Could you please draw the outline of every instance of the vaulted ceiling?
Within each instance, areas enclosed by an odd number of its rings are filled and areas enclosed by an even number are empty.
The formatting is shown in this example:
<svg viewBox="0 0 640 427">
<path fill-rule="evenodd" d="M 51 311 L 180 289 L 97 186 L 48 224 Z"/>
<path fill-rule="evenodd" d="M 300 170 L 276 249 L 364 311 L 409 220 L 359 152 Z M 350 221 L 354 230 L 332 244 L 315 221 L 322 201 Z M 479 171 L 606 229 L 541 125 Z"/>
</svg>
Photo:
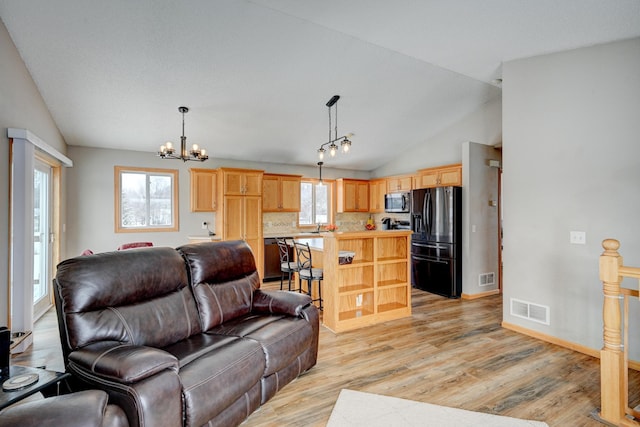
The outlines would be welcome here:
<svg viewBox="0 0 640 427">
<path fill-rule="evenodd" d="M 155 152 L 167 139 L 179 144 L 181 121 L 178 106 L 189 106 L 185 127 L 188 144 L 195 143 L 207 148 L 211 157 L 307 165 L 317 163 L 316 149 L 330 137 L 327 102 L 335 93 L 341 96 L 338 106 L 338 134 L 354 132 L 352 153 L 326 161 L 326 166 L 368 171 L 379 167 L 397 152 L 425 142 L 430 137 L 501 94 L 501 63 L 505 61 L 640 36 L 640 0 L 402 0 L 386 1 L 344 0 L 135 0 L 0 0 L 0 14 L 67 144 Z"/>
</svg>

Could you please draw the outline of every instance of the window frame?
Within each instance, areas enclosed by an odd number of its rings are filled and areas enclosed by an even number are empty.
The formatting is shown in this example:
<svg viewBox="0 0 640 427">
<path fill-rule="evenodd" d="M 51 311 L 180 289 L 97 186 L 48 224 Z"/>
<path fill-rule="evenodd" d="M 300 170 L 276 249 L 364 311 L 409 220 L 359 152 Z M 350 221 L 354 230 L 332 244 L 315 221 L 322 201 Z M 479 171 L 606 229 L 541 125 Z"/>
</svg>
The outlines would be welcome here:
<svg viewBox="0 0 640 427">
<path fill-rule="evenodd" d="M 172 232 L 179 231 L 179 171 L 176 169 L 151 168 L 142 167 L 114 166 L 114 210 L 115 232 L 120 233 L 160 232 Z M 172 182 L 172 210 L 171 214 L 172 222 L 172 226 L 149 226 L 123 227 L 121 214 L 122 186 L 122 173 L 129 172 L 145 174 L 147 178 L 151 175 L 171 176 Z"/>
<path fill-rule="evenodd" d="M 327 210 L 328 212 L 329 222 L 326 224 L 333 224 L 335 217 L 335 212 L 334 208 L 335 204 L 335 181 L 323 179 L 322 183 L 328 187 L 328 199 L 329 205 Z M 297 225 L 299 229 L 311 229 L 315 230 L 317 226 L 317 223 L 309 224 L 301 224 L 300 221 L 301 214 L 298 215 Z M 313 178 L 304 178 L 301 179 L 301 183 L 311 183 L 315 187 L 319 183 L 319 179 Z M 313 211 L 311 216 L 315 217 L 315 213 Z M 301 195 L 301 201 L 302 199 L 302 193 Z M 302 192 L 302 185 L 301 190 Z M 315 199 L 315 193 L 314 196 Z"/>
</svg>

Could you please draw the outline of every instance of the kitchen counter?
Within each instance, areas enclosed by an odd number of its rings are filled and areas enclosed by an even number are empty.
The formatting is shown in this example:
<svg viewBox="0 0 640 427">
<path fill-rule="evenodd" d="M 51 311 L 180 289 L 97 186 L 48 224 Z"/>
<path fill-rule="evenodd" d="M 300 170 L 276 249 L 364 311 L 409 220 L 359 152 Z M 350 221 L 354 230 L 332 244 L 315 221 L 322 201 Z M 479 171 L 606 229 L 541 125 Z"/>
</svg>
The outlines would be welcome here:
<svg viewBox="0 0 640 427">
<path fill-rule="evenodd" d="M 188 236 L 190 243 L 194 243 L 208 241 L 220 241 L 221 237 L 218 235 L 211 236 L 207 235 L 192 235 Z"/>
<path fill-rule="evenodd" d="M 297 232 L 283 233 L 263 233 L 263 237 L 266 238 L 289 237 L 296 238 L 321 238 L 329 232 L 323 232 L 317 233 L 313 232 L 295 231 Z"/>
</svg>

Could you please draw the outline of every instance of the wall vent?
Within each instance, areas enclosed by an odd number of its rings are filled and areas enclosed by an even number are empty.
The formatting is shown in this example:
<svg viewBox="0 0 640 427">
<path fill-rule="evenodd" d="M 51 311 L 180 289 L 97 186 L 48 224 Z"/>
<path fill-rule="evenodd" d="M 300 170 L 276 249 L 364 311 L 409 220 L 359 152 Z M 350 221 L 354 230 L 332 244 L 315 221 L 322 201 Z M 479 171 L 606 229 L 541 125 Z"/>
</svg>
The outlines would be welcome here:
<svg viewBox="0 0 640 427">
<path fill-rule="evenodd" d="M 486 286 L 495 285 L 495 275 L 494 271 L 489 273 L 481 273 L 479 276 L 479 286 L 482 287 Z"/>
<path fill-rule="evenodd" d="M 510 314 L 513 316 L 522 318 L 547 325 L 550 325 L 549 314 L 550 310 L 549 307 L 512 298 L 510 300 Z"/>
</svg>

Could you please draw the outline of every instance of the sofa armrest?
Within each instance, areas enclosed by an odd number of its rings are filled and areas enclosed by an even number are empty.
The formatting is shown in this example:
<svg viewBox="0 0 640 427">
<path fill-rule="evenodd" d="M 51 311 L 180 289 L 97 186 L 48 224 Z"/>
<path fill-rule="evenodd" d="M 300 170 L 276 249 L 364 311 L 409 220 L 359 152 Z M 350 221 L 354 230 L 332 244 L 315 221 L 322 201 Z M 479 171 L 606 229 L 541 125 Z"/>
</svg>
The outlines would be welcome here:
<svg viewBox="0 0 640 427">
<path fill-rule="evenodd" d="M 27 427 L 32 426 L 59 426 L 76 427 L 129 426 L 128 421 L 123 411 L 119 407 L 107 404 L 108 396 L 106 392 L 97 390 L 88 390 L 66 395 L 59 396 L 23 403 L 16 404 L 0 412 L 0 426 L 6 427 L 13 426 Z"/>
<path fill-rule="evenodd" d="M 259 289 L 254 292 L 252 311 L 257 312 L 275 314 L 286 314 L 292 316 L 301 317 L 302 310 L 311 304 L 311 297 L 305 294 L 283 291 L 264 291 Z"/>
<path fill-rule="evenodd" d="M 70 353 L 68 360 L 71 368 L 76 371 L 120 383 L 129 384 L 135 383 L 168 369 L 177 372 L 180 366 L 176 357 L 162 350 L 144 346 L 125 345 L 118 343 L 106 343 L 102 342 L 90 345 Z"/>
</svg>

